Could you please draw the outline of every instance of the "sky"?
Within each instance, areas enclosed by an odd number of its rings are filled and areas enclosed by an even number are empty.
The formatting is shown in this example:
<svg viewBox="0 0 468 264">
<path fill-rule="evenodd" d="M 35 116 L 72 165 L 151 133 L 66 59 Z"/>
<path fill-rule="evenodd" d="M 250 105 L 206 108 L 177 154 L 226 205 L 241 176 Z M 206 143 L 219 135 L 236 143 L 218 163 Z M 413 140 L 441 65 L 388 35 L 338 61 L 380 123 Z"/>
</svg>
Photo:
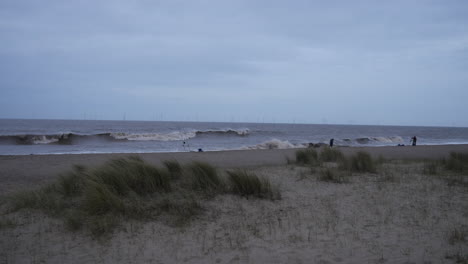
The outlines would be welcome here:
<svg viewBox="0 0 468 264">
<path fill-rule="evenodd" d="M 0 5 L 0 118 L 80 119 L 249 122 L 450 126 L 468 126 L 468 0 L 397 0 L 393 1 L 355 0 L 351 1 L 275 0 L 210 0 L 162 1 L 92 0 L 73 1 L 1 0 Z"/>
</svg>

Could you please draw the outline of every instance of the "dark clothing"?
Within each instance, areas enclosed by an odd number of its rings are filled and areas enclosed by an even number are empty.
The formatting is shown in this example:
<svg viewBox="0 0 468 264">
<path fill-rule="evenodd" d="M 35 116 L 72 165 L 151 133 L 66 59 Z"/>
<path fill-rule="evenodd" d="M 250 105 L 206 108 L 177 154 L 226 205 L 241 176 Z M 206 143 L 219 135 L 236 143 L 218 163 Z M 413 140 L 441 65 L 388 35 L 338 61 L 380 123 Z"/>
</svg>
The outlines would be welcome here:
<svg viewBox="0 0 468 264">
<path fill-rule="evenodd" d="M 333 137 L 331 140 L 330 138 L 330 145 L 329 143 L 330 147 L 333 147 L 334 141 Z"/>
<path fill-rule="evenodd" d="M 412 146 L 416 146 L 417 139 L 415 135 L 412 139 Z"/>
</svg>

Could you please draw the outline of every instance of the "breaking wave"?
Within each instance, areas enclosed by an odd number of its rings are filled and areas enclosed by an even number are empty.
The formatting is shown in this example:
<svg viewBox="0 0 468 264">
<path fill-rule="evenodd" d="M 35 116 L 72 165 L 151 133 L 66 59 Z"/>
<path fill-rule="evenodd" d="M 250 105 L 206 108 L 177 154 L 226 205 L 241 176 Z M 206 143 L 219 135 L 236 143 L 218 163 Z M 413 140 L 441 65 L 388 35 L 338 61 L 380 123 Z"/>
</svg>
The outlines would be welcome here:
<svg viewBox="0 0 468 264">
<path fill-rule="evenodd" d="M 364 137 L 355 139 L 355 143 L 356 142 L 359 144 L 382 144 L 399 143 L 403 143 L 404 141 L 402 137 L 398 136 L 394 136 L 390 137 Z M 342 141 L 346 141 L 350 142 L 352 140 L 346 140 L 346 139 Z"/>
<path fill-rule="evenodd" d="M 47 144 L 76 144 L 86 140 L 125 141 L 180 141 L 189 139 L 204 135 L 211 136 L 242 136 L 240 137 L 248 136 L 251 132 L 247 129 L 224 129 L 220 130 L 210 130 L 176 131 L 165 133 L 126 133 L 122 132 L 114 133 L 85 134 L 67 133 L 60 134 L 40 135 L 31 134 L 21 135 L 8 135 L 0 136 L 0 144 L 34 145 Z"/>
<path fill-rule="evenodd" d="M 196 132 L 180 132 L 176 131 L 174 132 L 166 133 L 160 134 L 162 133 L 143 133 L 139 134 L 125 133 L 110 133 L 109 135 L 113 138 L 117 140 L 141 141 L 170 141 L 185 140 L 196 137 Z"/>
<path fill-rule="evenodd" d="M 196 134 L 199 135 L 207 134 L 224 135 L 246 136 L 247 136 L 250 134 L 250 130 L 246 128 L 242 129 L 230 129 L 214 130 L 210 130 L 196 131 Z"/>
<path fill-rule="evenodd" d="M 295 144 L 291 143 L 288 141 L 284 141 L 277 139 L 273 139 L 253 146 L 244 147 L 243 149 L 284 149 L 297 148 L 301 148 L 306 147 L 306 144 Z"/>
<path fill-rule="evenodd" d="M 347 146 L 368 144 L 373 145 L 384 145 L 395 144 L 404 142 L 403 138 L 398 136 L 391 137 L 370 137 L 351 139 L 344 139 L 338 140 L 337 145 Z M 279 149 L 302 148 L 309 147 L 312 145 L 310 144 L 319 146 L 328 145 L 327 143 L 321 142 L 315 144 L 313 143 L 305 143 L 293 144 L 286 140 L 272 139 L 273 140 L 266 141 L 262 143 L 252 146 L 245 147 L 242 149 Z"/>
<path fill-rule="evenodd" d="M 29 145 L 33 145 L 56 144 L 71 144 L 75 142 L 88 139 L 89 140 L 95 139 L 106 140 L 111 141 L 116 139 L 110 136 L 110 133 L 106 133 L 89 135 L 85 135 L 70 133 L 65 133 L 63 134 L 41 135 L 28 134 L 24 135 L 14 135 L 0 136 L 0 144 L 6 144 Z"/>
<path fill-rule="evenodd" d="M 236 130 L 232 129 L 224 129 L 222 130 L 195 130 L 186 132 L 180 131 L 175 131 L 167 133 L 141 133 L 137 134 L 133 133 L 110 133 L 109 135 L 115 139 L 119 140 L 142 141 L 175 141 L 186 140 L 200 136 L 205 135 L 226 136 L 230 135 L 237 136 L 248 136 L 250 132 L 248 129 L 240 129 Z"/>
</svg>

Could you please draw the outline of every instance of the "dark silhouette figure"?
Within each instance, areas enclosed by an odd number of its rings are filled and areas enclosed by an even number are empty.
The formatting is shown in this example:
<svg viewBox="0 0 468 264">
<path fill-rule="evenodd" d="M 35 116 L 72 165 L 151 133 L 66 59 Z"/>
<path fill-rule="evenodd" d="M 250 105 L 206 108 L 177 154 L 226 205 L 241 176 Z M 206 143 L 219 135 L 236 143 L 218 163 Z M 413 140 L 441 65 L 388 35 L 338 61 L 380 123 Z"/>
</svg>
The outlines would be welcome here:
<svg viewBox="0 0 468 264">
<path fill-rule="evenodd" d="M 414 136 L 411 138 L 412 144 L 412 146 L 416 146 L 417 138 L 418 137 Z"/>
<path fill-rule="evenodd" d="M 331 140 L 330 138 L 330 141 L 329 146 L 332 147 L 333 147 L 334 141 L 333 137 Z"/>
<path fill-rule="evenodd" d="M 190 148 L 190 146 L 188 142 L 184 141 L 183 142 L 183 147 L 184 151 L 191 151 Z"/>
</svg>

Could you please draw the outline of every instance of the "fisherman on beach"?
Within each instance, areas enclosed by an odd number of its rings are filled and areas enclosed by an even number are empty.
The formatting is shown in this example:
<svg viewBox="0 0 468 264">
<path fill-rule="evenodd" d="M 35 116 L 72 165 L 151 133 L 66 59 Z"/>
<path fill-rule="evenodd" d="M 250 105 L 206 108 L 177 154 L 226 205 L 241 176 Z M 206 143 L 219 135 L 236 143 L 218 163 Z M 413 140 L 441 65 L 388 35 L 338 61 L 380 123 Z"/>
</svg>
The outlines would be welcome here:
<svg viewBox="0 0 468 264">
<path fill-rule="evenodd" d="M 184 151 L 188 151 L 186 150 L 190 151 L 190 149 L 189 144 L 185 141 L 183 141 L 183 147 Z"/>
</svg>

